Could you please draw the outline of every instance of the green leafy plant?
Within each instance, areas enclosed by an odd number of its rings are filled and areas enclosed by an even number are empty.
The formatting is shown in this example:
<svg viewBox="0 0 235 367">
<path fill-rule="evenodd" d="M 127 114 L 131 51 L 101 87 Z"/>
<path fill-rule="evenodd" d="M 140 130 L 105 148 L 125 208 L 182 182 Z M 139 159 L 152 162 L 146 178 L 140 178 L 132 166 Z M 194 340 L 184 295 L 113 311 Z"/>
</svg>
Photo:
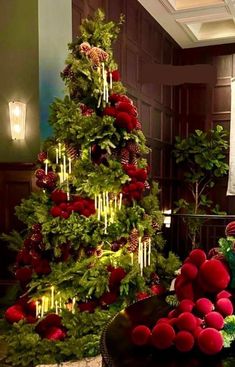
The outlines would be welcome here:
<svg viewBox="0 0 235 367">
<path fill-rule="evenodd" d="M 200 130 L 196 130 L 186 138 L 176 137 L 175 148 L 173 152 L 176 162 L 183 170 L 185 186 L 190 194 L 189 199 L 183 198 L 179 199 L 176 203 L 177 208 L 175 212 L 180 211 L 186 214 L 204 214 L 209 212 L 215 214 L 221 213 L 217 204 L 216 206 L 209 197 L 209 191 L 213 188 L 216 183 L 217 179 L 226 175 L 228 170 L 228 165 L 226 162 L 226 153 L 228 148 L 227 133 L 222 126 L 218 125 L 207 133 Z M 193 247 L 197 246 L 197 238 L 203 218 L 185 218 L 188 229 L 189 236 L 192 242 Z"/>
</svg>

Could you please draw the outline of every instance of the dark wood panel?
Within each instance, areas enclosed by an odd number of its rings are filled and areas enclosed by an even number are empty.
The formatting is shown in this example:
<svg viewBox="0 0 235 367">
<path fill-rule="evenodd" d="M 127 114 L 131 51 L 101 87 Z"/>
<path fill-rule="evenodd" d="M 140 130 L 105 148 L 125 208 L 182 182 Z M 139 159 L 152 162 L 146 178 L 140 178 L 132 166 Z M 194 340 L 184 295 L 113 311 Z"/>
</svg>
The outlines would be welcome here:
<svg viewBox="0 0 235 367">
<path fill-rule="evenodd" d="M 215 58 L 215 62 L 217 70 L 217 77 L 218 79 L 222 77 L 231 77 L 232 75 L 232 68 L 233 64 L 232 55 L 220 55 L 222 56 L 218 56 Z"/>
<path fill-rule="evenodd" d="M 220 113 L 230 112 L 231 106 L 231 87 L 229 86 L 218 86 L 214 88 L 213 105 L 213 113 L 219 112 Z"/>
<path fill-rule="evenodd" d="M 126 13 L 125 11 L 126 16 L 126 20 L 125 24 L 126 28 L 126 37 L 134 44 L 139 45 L 140 43 L 140 17 L 139 13 L 140 11 L 140 7 L 138 6 L 138 2 L 134 0 L 129 0 L 127 1 L 126 2 Z"/>
<path fill-rule="evenodd" d="M 163 114 L 161 110 L 157 109 L 154 108 L 152 111 L 151 128 L 151 137 L 155 139 L 162 140 L 162 116 Z"/>
<path fill-rule="evenodd" d="M 151 105 L 150 105 L 146 103 L 142 102 L 141 105 L 141 118 L 143 131 L 146 137 L 151 137 Z"/>
</svg>

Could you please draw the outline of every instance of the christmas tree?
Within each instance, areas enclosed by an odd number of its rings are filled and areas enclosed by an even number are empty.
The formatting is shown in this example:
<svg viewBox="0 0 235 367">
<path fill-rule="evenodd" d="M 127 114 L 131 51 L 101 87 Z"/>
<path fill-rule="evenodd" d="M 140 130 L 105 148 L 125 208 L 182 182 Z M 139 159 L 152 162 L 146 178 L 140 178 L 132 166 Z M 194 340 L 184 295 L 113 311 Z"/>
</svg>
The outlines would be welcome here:
<svg viewBox="0 0 235 367">
<path fill-rule="evenodd" d="M 15 366 L 24 366 L 78 359 L 98 354 L 101 331 L 111 316 L 132 302 L 151 295 L 161 293 L 170 281 L 174 272 L 179 266 L 179 259 L 172 253 L 164 254 L 165 241 L 160 233 L 163 221 L 157 197 L 159 190 L 157 183 L 148 183 L 148 163 L 144 157 L 149 151 L 138 117 L 137 110 L 121 82 L 117 66 L 113 58 L 112 43 L 118 35 L 120 23 L 105 22 L 103 12 L 98 10 L 93 19 L 85 19 L 80 28 L 80 36 L 68 46 L 70 50 L 62 76 L 68 91 L 64 99 L 56 99 L 51 107 L 50 123 L 55 135 L 44 142 L 43 150 L 38 154 L 38 167 L 35 173 L 37 185 L 40 189 L 16 208 L 17 217 L 25 223 L 27 229 L 22 238 L 15 234 L 6 238 L 20 245 L 14 270 L 21 288 L 18 300 L 5 311 L 5 339 L 8 345 L 8 361 Z"/>
</svg>

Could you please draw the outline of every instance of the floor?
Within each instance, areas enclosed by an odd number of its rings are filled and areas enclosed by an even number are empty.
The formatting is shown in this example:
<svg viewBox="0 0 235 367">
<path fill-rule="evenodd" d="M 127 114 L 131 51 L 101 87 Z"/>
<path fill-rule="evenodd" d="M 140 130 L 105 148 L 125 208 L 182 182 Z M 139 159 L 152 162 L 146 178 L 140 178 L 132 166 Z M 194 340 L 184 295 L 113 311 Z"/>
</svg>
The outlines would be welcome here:
<svg viewBox="0 0 235 367">
<path fill-rule="evenodd" d="M 98 357 L 87 358 L 83 360 L 75 362 L 70 362 L 62 363 L 59 365 L 54 365 L 56 364 L 50 365 L 39 365 L 35 367 L 101 367 L 102 365 L 101 356 L 96 356 Z"/>
</svg>

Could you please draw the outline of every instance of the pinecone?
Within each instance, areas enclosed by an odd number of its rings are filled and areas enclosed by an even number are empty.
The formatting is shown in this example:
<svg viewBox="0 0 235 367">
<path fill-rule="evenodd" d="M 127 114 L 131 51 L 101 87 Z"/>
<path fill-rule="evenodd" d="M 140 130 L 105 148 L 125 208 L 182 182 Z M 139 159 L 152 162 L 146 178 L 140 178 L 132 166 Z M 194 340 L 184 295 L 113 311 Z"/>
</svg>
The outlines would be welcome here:
<svg viewBox="0 0 235 367">
<path fill-rule="evenodd" d="M 138 130 L 142 130 L 142 126 L 139 120 L 137 120 L 136 129 Z"/>
<path fill-rule="evenodd" d="M 127 164 L 129 163 L 129 159 L 130 155 L 129 150 L 126 148 L 122 148 L 120 153 L 121 159 L 121 164 Z"/>
<path fill-rule="evenodd" d="M 154 218 L 152 221 L 152 228 L 156 231 L 160 230 L 160 226 Z"/>
<path fill-rule="evenodd" d="M 138 247 L 138 245 L 139 231 L 135 228 L 133 228 L 129 237 L 129 245 L 128 250 L 131 252 L 133 252 L 137 251 Z"/>
<path fill-rule="evenodd" d="M 128 140 L 127 146 L 127 150 L 128 148 L 129 152 L 137 154 L 140 153 L 140 149 L 138 145 L 135 141 L 131 140 L 129 142 Z"/>
<path fill-rule="evenodd" d="M 137 161 L 138 163 L 137 156 L 135 153 L 131 153 L 130 156 L 130 164 L 135 165 L 133 166 L 137 166 Z"/>
<path fill-rule="evenodd" d="M 40 152 L 39 153 L 37 157 L 39 162 L 42 163 L 47 159 L 47 152 L 42 151 Z"/>
<path fill-rule="evenodd" d="M 69 144 L 65 146 L 66 152 L 69 158 L 71 158 L 73 160 L 77 158 L 78 158 L 79 155 L 77 150 L 73 145 Z"/>
<path fill-rule="evenodd" d="M 146 180 L 144 183 L 144 185 L 145 189 L 149 190 L 150 189 L 150 185 L 148 181 Z"/>
<path fill-rule="evenodd" d="M 149 235 L 145 234 L 142 238 L 142 242 L 144 243 L 149 241 L 150 237 Z"/>
</svg>

